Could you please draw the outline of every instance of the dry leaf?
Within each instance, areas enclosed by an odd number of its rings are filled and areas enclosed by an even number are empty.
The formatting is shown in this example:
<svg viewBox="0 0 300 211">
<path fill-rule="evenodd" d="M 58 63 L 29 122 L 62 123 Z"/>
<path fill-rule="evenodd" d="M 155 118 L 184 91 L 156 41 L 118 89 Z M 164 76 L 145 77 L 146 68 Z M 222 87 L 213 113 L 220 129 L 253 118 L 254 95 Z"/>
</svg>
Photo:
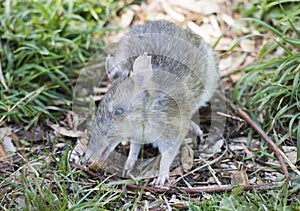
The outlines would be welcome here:
<svg viewBox="0 0 300 211">
<path fill-rule="evenodd" d="M 231 151 L 236 151 L 245 149 L 244 148 L 243 144 L 244 145 L 247 144 L 248 140 L 247 141 L 247 137 L 236 137 L 232 139 L 231 139 L 228 146 Z"/>
<path fill-rule="evenodd" d="M 222 33 L 220 28 L 219 25 L 218 20 L 217 22 L 217 17 L 215 15 L 211 15 L 207 18 L 209 18 L 209 21 L 215 33 L 214 36 L 217 37 L 221 36 Z"/>
<path fill-rule="evenodd" d="M 181 161 L 182 167 L 184 171 L 185 172 L 189 172 L 189 170 L 193 167 L 194 151 L 186 144 L 184 144 L 181 149 Z"/>
<path fill-rule="evenodd" d="M 167 2 L 172 5 L 174 5 L 191 11 L 196 13 L 208 15 L 215 13 L 219 13 L 220 8 L 219 7 L 217 0 L 209 0 L 211 1 L 203 0 L 168 0 Z"/>
<path fill-rule="evenodd" d="M 218 44 L 215 49 L 215 50 L 220 51 L 227 51 L 231 46 L 233 42 L 233 39 L 232 38 L 224 37 L 223 37 Z M 224 55 L 223 57 L 220 59 L 224 59 Z M 226 56 L 225 58 L 227 58 Z"/>
<path fill-rule="evenodd" d="M 120 21 L 119 23 L 121 27 L 125 28 L 129 27 L 129 26 L 131 23 L 133 19 L 135 14 L 134 13 L 132 10 L 127 10 L 126 12 L 121 15 Z"/>
<path fill-rule="evenodd" d="M 7 154 L 11 152 L 16 152 L 17 150 L 12 141 L 11 134 L 12 136 L 11 129 L 11 128 L 6 127 L 4 128 L 0 128 L 0 141 L 1 145 L 0 150 L 0 158 L 8 157 L 7 156 Z"/>
<path fill-rule="evenodd" d="M 201 153 L 201 157 L 206 158 L 212 157 L 213 156 L 217 153 L 221 152 L 221 149 L 224 144 L 224 139 L 220 139 L 218 140 L 214 138 L 216 137 L 210 136 L 208 137 L 207 137 L 204 143 L 199 145 L 199 150 Z"/>
<path fill-rule="evenodd" d="M 229 15 L 228 14 L 222 13 L 221 16 L 222 20 L 228 25 L 230 26 L 231 25 L 236 21 Z"/>
<path fill-rule="evenodd" d="M 211 38 L 210 37 L 205 30 L 204 30 L 199 26 L 195 23 L 191 21 L 190 20 L 187 24 L 188 28 L 194 32 L 196 34 L 203 38 L 204 41 L 210 43 Z"/>
<path fill-rule="evenodd" d="M 238 72 L 240 73 L 232 74 L 231 73 L 230 78 L 233 83 L 235 83 L 246 73 L 242 72 Z"/>
<path fill-rule="evenodd" d="M 233 172 L 231 176 L 231 183 L 233 186 L 248 185 L 250 184 L 247 173 L 244 170 L 242 171 Z"/>
<path fill-rule="evenodd" d="M 81 131 L 77 131 L 69 130 L 56 124 L 51 123 L 53 122 L 48 121 L 47 124 L 50 127 L 54 130 L 61 135 L 69 137 L 78 138 L 82 137 L 86 137 L 88 135 L 86 134 L 85 133 Z"/>
<path fill-rule="evenodd" d="M 184 17 L 184 16 L 179 13 L 178 13 L 171 8 L 165 1 L 161 1 L 162 6 L 163 8 L 169 16 L 176 20 L 176 21 L 183 22 L 185 18 Z"/>
<path fill-rule="evenodd" d="M 252 53 L 256 51 L 255 46 L 255 41 L 248 39 L 243 39 L 242 41 L 241 39 L 240 46 L 244 52 L 248 52 Z"/>
<path fill-rule="evenodd" d="M 222 70 L 224 70 L 229 69 L 231 66 L 233 62 L 232 61 L 233 56 L 232 58 L 232 56 L 229 56 L 221 58 L 219 64 L 219 68 L 222 72 L 223 74 L 221 75 L 225 75 L 229 73 L 226 71 L 226 72 Z"/>
<path fill-rule="evenodd" d="M 229 142 L 229 146 L 228 146 L 231 151 L 243 151 L 245 152 L 248 157 L 249 155 L 249 157 L 253 155 L 253 153 L 247 148 L 248 138 L 246 137 L 238 137 L 231 139 L 231 141 Z M 252 140 L 253 143 L 256 140 Z"/>
<path fill-rule="evenodd" d="M 293 164 L 296 164 L 297 160 L 297 148 L 293 146 L 282 146 L 282 148 L 287 157 L 288 157 Z"/>
<path fill-rule="evenodd" d="M 2 161 L 6 160 L 7 154 L 2 145 L 0 145 L 0 161 Z"/>
<path fill-rule="evenodd" d="M 79 139 L 78 139 L 76 144 L 74 148 L 71 153 L 70 157 L 70 161 L 72 161 L 76 163 L 79 163 L 80 159 L 84 154 L 86 151 L 88 142 L 87 138 L 81 138 Z"/>
<path fill-rule="evenodd" d="M 226 162 L 228 161 L 225 162 L 220 164 L 220 168 L 230 171 L 233 170 L 237 170 L 237 169 L 236 165 L 232 162 Z"/>
</svg>

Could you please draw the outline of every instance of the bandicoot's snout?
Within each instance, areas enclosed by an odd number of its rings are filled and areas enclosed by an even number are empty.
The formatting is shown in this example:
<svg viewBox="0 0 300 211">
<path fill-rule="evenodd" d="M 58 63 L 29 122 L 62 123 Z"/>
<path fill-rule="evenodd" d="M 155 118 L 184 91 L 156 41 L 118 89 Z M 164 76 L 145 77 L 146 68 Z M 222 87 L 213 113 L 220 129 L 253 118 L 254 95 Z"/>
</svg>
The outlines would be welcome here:
<svg viewBox="0 0 300 211">
<path fill-rule="evenodd" d="M 118 142 L 110 142 L 110 143 L 98 141 L 97 144 L 97 145 L 91 143 L 93 139 L 91 139 L 87 149 L 82 160 L 82 164 L 85 165 L 89 165 L 93 162 L 95 161 L 101 163 L 105 162 L 109 156 L 110 154 L 115 148 L 118 144 Z"/>
</svg>

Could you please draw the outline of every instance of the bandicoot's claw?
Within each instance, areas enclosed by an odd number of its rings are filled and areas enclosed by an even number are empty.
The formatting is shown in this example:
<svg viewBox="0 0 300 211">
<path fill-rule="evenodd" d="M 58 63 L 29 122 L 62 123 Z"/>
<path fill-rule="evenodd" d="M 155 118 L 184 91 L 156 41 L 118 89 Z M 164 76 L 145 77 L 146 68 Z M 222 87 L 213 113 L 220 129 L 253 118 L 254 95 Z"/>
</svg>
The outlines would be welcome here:
<svg viewBox="0 0 300 211">
<path fill-rule="evenodd" d="M 166 182 L 169 182 L 169 173 L 166 173 L 158 175 L 158 177 L 151 182 L 151 185 L 163 186 Z"/>
<path fill-rule="evenodd" d="M 203 136 L 203 132 L 199 126 L 199 124 L 198 126 L 195 122 L 191 121 L 190 125 L 190 129 L 194 134 L 195 135 L 199 137 L 201 142 L 205 141 L 204 140 Z"/>
</svg>

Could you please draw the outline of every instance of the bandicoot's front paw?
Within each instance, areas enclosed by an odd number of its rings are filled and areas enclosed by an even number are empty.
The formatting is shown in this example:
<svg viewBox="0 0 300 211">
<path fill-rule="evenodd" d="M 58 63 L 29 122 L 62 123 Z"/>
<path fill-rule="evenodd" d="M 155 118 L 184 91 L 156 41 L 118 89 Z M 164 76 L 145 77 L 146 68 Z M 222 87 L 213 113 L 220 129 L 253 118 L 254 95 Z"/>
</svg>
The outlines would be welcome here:
<svg viewBox="0 0 300 211">
<path fill-rule="evenodd" d="M 158 179 L 154 179 L 151 184 L 154 185 L 163 186 L 168 180 L 169 182 L 169 173 L 162 173 L 164 174 L 159 174 L 157 178 Z"/>
</svg>

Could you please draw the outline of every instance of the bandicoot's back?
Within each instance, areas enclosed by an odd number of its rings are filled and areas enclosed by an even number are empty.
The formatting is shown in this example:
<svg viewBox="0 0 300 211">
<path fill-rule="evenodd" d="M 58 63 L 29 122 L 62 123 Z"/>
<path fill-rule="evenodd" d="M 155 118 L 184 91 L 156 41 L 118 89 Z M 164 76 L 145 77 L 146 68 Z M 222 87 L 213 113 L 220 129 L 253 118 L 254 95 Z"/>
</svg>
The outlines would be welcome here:
<svg viewBox="0 0 300 211">
<path fill-rule="evenodd" d="M 188 85 L 190 89 L 195 95 L 199 103 L 199 107 L 203 106 L 210 98 L 213 94 L 217 86 L 218 75 L 217 64 L 213 49 L 209 46 L 201 39 L 197 35 L 174 24 L 166 21 L 151 21 L 143 25 L 139 25 L 132 28 L 122 39 L 115 50 L 113 59 L 108 59 L 108 72 L 112 72 L 110 77 L 114 76 L 113 65 L 115 70 L 121 68 L 118 72 L 122 72 L 122 76 L 127 77 L 132 70 L 132 65 L 136 58 L 146 52 L 148 55 L 152 56 L 152 62 L 153 68 L 158 67 L 163 67 L 164 71 L 168 71 L 176 74 Z M 178 68 L 174 69 L 177 65 L 186 66 L 189 73 L 185 73 L 183 69 Z M 205 87 L 205 92 L 199 95 L 200 92 L 199 87 Z"/>
</svg>

